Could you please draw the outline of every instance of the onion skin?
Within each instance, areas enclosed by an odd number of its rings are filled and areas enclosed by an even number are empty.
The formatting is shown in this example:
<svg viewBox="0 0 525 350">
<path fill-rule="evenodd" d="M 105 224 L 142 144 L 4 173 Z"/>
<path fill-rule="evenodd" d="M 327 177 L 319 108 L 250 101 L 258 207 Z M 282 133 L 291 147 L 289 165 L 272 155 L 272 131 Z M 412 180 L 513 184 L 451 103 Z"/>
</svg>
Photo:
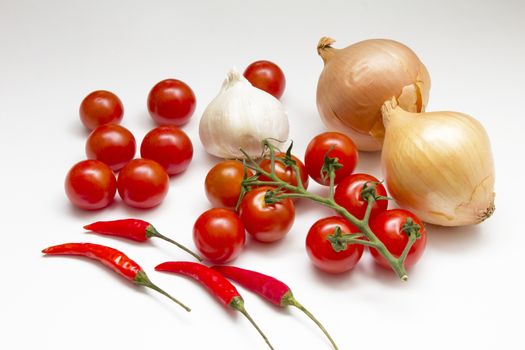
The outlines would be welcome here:
<svg viewBox="0 0 525 350">
<path fill-rule="evenodd" d="M 394 100 L 386 102 L 382 110 L 386 131 L 381 159 L 383 172 L 390 195 L 400 206 L 413 212 L 425 222 L 443 226 L 459 226 L 476 224 L 488 218 L 494 211 L 494 190 L 495 174 L 490 142 L 486 132 L 482 125 L 473 117 L 457 112 L 410 113 L 402 110 Z"/>
<path fill-rule="evenodd" d="M 343 132 L 353 139 L 360 151 L 377 151 L 381 149 L 384 136 L 384 128 L 381 116 L 381 105 L 395 96 L 402 109 L 413 112 L 423 112 L 428 102 L 430 86 L 430 79 L 427 69 L 411 49 L 396 41 L 385 39 L 372 39 L 359 42 L 342 49 L 336 49 L 330 46 L 335 40 L 325 37 L 320 40 L 317 49 L 325 64 L 319 79 L 317 89 L 317 106 L 322 120 L 329 130 Z"/>
</svg>

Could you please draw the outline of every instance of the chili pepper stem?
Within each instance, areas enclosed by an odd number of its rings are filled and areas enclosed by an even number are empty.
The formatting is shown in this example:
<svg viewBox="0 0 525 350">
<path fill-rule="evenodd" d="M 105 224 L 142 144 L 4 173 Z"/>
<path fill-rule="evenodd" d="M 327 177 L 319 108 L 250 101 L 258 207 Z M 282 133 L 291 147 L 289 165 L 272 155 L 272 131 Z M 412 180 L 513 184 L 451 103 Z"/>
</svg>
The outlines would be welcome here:
<svg viewBox="0 0 525 350">
<path fill-rule="evenodd" d="M 293 306 L 301 310 L 305 314 L 319 327 L 329 340 L 335 350 L 339 350 L 335 342 L 328 332 L 324 327 L 319 320 L 317 320 L 313 314 L 301 304 L 297 301 L 291 292 L 287 292 L 283 297 L 280 304 L 285 305 Z"/>
<path fill-rule="evenodd" d="M 259 327 L 246 310 L 244 306 L 244 302 L 242 298 L 238 297 L 234 297 L 230 303 L 230 307 L 238 311 L 244 315 L 256 329 L 263 338 L 270 349 L 274 350 L 273 346 L 271 344 L 266 336 Z"/>
<path fill-rule="evenodd" d="M 148 277 L 145 272 L 141 271 L 139 271 L 136 276 L 134 282 L 138 285 L 140 285 L 151 289 L 154 290 L 167 297 L 179 305 L 187 311 L 190 313 L 191 309 L 181 302 L 157 286 L 153 283 L 151 281 Z"/>
<path fill-rule="evenodd" d="M 200 262 L 204 261 L 203 260 L 199 255 L 183 245 L 161 234 L 156 230 L 154 226 L 151 225 L 146 228 L 146 233 L 148 237 L 154 237 L 159 238 L 177 246 L 178 247 L 188 253 L 194 257 Z"/>
</svg>

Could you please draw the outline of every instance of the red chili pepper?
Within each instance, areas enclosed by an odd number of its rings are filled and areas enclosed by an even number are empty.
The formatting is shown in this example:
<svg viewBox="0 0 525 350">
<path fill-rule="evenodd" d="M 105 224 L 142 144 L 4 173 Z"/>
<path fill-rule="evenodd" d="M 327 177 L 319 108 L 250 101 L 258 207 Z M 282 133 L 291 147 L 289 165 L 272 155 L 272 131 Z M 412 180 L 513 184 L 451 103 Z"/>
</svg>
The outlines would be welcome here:
<svg viewBox="0 0 525 350">
<path fill-rule="evenodd" d="M 335 342 L 321 323 L 303 306 L 295 299 L 289 287 L 284 283 L 273 277 L 257 272 L 232 266 L 213 266 L 212 269 L 218 272 L 227 278 L 237 282 L 247 289 L 256 293 L 277 306 L 281 307 L 292 306 L 296 307 L 306 314 L 310 319 L 314 321 L 327 337 L 335 349 L 337 350 L 338 348 Z"/>
<path fill-rule="evenodd" d="M 115 249 L 101 245 L 89 243 L 67 243 L 46 248 L 41 252 L 47 255 L 74 255 L 87 257 L 98 261 L 109 267 L 122 276 L 138 285 L 144 286 L 154 290 L 164 295 L 178 304 L 187 311 L 192 311 L 188 307 L 151 282 L 146 274 L 139 265 L 128 257 L 123 253 Z"/>
<path fill-rule="evenodd" d="M 175 245 L 193 256 L 200 261 L 203 259 L 197 254 L 181 244 L 159 233 L 153 225 L 148 222 L 138 219 L 131 219 L 125 219 L 109 221 L 98 221 L 84 226 L 84 229 L 106 235 L 116 236 L 126 238 L 140 242 L 143 242 L 152 237 L 156 237 L 169 242 Z"/>
<path fill-rule="evenodd" d="M 155 267 L 155 270 L 174 273 L 187 276 L 196 280 L 206 287 L 216 298 L 220 300 L 222 304 L 240 312 L 248 319 L 261 335 L 272 350 L 273 348 L 268 339 L 248 313 L 245 308 L 243 299 L 235 287 L 223 276 L 219 273 L 202 264 L 191 262 L 177 261 L 179 262 L 165 262 Z"/>
</svg>

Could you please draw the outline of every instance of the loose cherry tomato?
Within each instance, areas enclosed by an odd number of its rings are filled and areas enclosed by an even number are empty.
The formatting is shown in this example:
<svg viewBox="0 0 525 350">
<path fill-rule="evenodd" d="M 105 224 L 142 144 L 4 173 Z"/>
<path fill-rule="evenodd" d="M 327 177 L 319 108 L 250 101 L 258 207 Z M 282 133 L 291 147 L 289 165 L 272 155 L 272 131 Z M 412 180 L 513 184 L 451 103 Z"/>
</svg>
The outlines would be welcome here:
<svg viewBox="0 0 525 350">
<path fill-rule="evenodd" d="M 151 159 L 157 162 L 165 168 L 166 172 L 170 175 L 178 174 L 186 170 L 192 160 L 193 152 L 193 147 L 190 138 L 182 130 L 175 126 L 170 125 L 168 126 L 160 126 L 150 131 L 144 138 L 141 145 L 141 154 L 142 158 Z"/>
<path fill-rule="evenodd" d="M 148 109 L 151 116 L 157 124 L 164 125 L 172 125 L 181 126 L 188 122 L 195 109 L 196 101 L 194 93 L 190 87 L 182 81 L 174 79 L 166 79 L 156 84 L 149 93 L 148 100 Z"/>
<path fill-rule="evenodd" d="M 136 145 L 135 138 L 129 130 L 119 125 L 113 124 L 106 124 L 98 127 L 88 136 L 85 147 L 86 154 L 88 159 L 93 159 L 101 161 L 111 167 L 112 171 L 118 171 L 131 160 L 135 157 Z"/>
<path fill-rule="evenodd" d="M 336 252 L 332 247 L 331 243 L 328 239 L 328 236 L 333 235 L 338 226 L 343 233 L 356 233 L 360 231 L 357 228 L 341 217 L 337 216 L 324 218 L 317 221 L 309 230 L 306 240 L 306 249 L 309 257 L 314 265 L 321 270 L 331 273 L 341 273 L 352 269 L 360 259 L 364 250 L 363 246 L 359 244 L 349 244 L 346 250 Z"/>
<path fill-rule="evenodd" d="M 86 96 L 81 103 L 79 111 L 81 121 L 86 128 L 93 130 L 101 125 L 109 123 L 119 124 L 123 117 L 123 105 L 119 98 L 114 94 L 108 91 L 99 90 L 91 93 Z"/>
<path fill-rule="evenodd" d="M 294 186 L 298 186 L 296 173 L 291 165 L 286 165 L 276 159 L 275 164 L 275 173 L 278 178 Z M 294 162 L 298 167 L 301 180 L 305 189 L 308 187 L 309 177 L 304 164 L 298 158 L 293 155 L 292 154 L 289 160 L 285 153 L 277 153 L 274 157 L 281 159 L 285 162 Z M 270 159 L 265 159 L 260 163 L 260 167 L 267 172 L 271 172 L 271 163 Z M 270 179 L 262 175 L 258 178 L 262 181 L 270 181 Z"/>
<path fill-rule="evenodd" d="M 168 192 L 169 186 L 169 178 L 163 167 L 155 161 L 147 159 L 134 159 L 127 164 L 120 172 L 118 178 L 118 193 L 125 203 L 133 207 L 142 208 L 150 208 L 156 206 L 162 202 Z"/>
<path fill-rule="evenodd" d="M 199 216 L 194 225 L 193 230 L 193 238 L 196 246 L 203 257 L 214 263 L 226 263 L 236 258 L 240 254 L 245 243 L 245 230 L 242 222 L 235 212 L 231 210 L 223 208 L 212 208 Z"/>
<path fill-rule="evenodd" d="M 241 162 L 233 160 L 226 160 L 216 164 L 208 173 L 205 180 L 205 192 L 208 199 L 213 206 L 232 208 L 236 206 L 241 190 L 241 186 L 244 175 L 244 167 Z M 251 170 L 247 169 L 248 177 L 254 175 Z"/>
<path fill-rule="evenodd" d="M 246 79 L 255 87 L 267 92 L 276 98 L 279 99 L 285 91 L 286 81 L 283 71 L 275 63 L 268 61 L 262 60 L 254 62 L 247 67 L 243 74 Z"/>
<path fill-rule="evenodd" d="M 272 242 L 283 238 L 290 230 L 293 224 L 295 216 L 295 209 L 292 199 L 286 198 L 279 202 L 274 204 L 266 204 L 265 199 L 266 192 L 273 189 L 267 186 L 263 186 L 252 190 L 246 194 L 241 203 L 239 210 L 239 215 L 248 233 L 261 242 Z"/>
<path fill-rule="evenodd" d="M 421 236 L 410 249 L 405 261 L 405 267 L 407 268 L 414 265 L 423 254 L 426 244 L 426 233 L 424 225 L 416 215 L 404 209 L 392 209 L 379 214 L 371 223 L 370 227 L 379 240 L 383 242 L 392 255 L 399 258 L 409 240 L 407 233 L 403 231 L 403 226 L 407 221 L 410 217 L 415 225 L 416 224 L 420 227 L 419 232 Z M 390 269 L 390 265 L 377 250 L 371 248 L 370 252 L 376 263 L 385 268 Z"/>
<path fill-rule="evenodd" d="M 334 183 L 337 184 L 354 171 L 358 160 L 358 152 L 354 143 L 350 138 L 343 134 L 335 132 L 325 132 L 313 138 L 308 145 L 305 154 L 305 165 L 309 175 L 317 182 L 323 185 L 329 185 L 329 178 L 323 180 L 321 173 L 324 163 L 326 153 L 329 152 L 328 156 L 331 158 L 336 158 L 343 167 L 335 171 L 336 174 Z"/>
<path fill-rule="evenodd" d="M 90 210 L 100 209 L 109 205 L 114 199 L 116 191 L 117 182 L 113 173 L 107 165 L 97 160 L 84 160 L 74 165 L 69 171 L 65 180 L 65 188 L 66 194 L 72 204 L 80 208 Z"/>
<path fill-rule="evenodd" d="M 367 201 L 362 196 L 362 191 L 365 185 L 370 187 L 375 186 L 375 192 L 377 196 L 387 197 L 387 193 L 385 187 L 380 183 L 378 179 L 370 175 L 361 173 L 348 176 L 339 183 L 335 190 L 334 197 L 335 201 L 358 219 L 363 219 L 368 205 Z M 380 213 L 386 210 L 388 205 L 388 200 L 376 200 L 373 204 L 370 216 L 370 221 Z"/>
</svg>

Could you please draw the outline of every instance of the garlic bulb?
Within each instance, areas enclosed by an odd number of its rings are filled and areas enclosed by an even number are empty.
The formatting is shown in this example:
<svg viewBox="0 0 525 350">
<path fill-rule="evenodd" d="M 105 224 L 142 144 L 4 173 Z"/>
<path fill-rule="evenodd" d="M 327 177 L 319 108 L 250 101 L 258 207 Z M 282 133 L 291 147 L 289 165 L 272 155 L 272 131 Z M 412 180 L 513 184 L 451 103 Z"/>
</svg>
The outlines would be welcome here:
<svg viewBox="0 0 525 350">
<path fill-rule="evenodd" d="M 265 92 L 252 86 L 249 81 L 236 71 L 232 69 L 228 74 L 219 93 L 206 108 L 200 121 L 199 130 L 200 139 L 207 152 L 215 156 L 225 158 L 243 158 L 240 148 L 253 158 L 259 158 L 262 153 L 262 140 L 267 139 L 272 139 L 272 143 L 277 146 L 281 142 L 288 140 L 289 130 L 288 118 L 279 100 Z"/>
<path fill-rule="evenodd" d="M 375 39 L 362 41 L 342 49 L 336 49 L 330 46 L 336 40 L 325 37 L 319 41 L 317 50 L 325 65 L 318 82 L 317 91 L 317 105 L 321 118 L 328 129 L 345 133 L 353 139 L 360 151 L 376 151 L 381 149 L 384 135 L 384 129 L 381 117 L 381 107 L 385 101 L 395 97 L 402 108 L 412 112 L 423 112 L 428 101 L 430 86 L 430 78 L 426 68 L 411 49 L 396 41 L 384 39 Z"/>
<path fill-rule="evenodd" d="M 494 210 L 494 188 L 495 176 L 490 141 L 482 125 L 472 117 L 456 112 L 412 113 L 402 110 L 394 100 L 385 103 L 382 109 L 383 121 L 386 129 L 381 162 L 388 189 L 391 195 L 399 205 L 412 211 L 424 221 L 434 224 L 446 226 L 459 226 L 479 223 L 490 216 Z"/>
</svg>

